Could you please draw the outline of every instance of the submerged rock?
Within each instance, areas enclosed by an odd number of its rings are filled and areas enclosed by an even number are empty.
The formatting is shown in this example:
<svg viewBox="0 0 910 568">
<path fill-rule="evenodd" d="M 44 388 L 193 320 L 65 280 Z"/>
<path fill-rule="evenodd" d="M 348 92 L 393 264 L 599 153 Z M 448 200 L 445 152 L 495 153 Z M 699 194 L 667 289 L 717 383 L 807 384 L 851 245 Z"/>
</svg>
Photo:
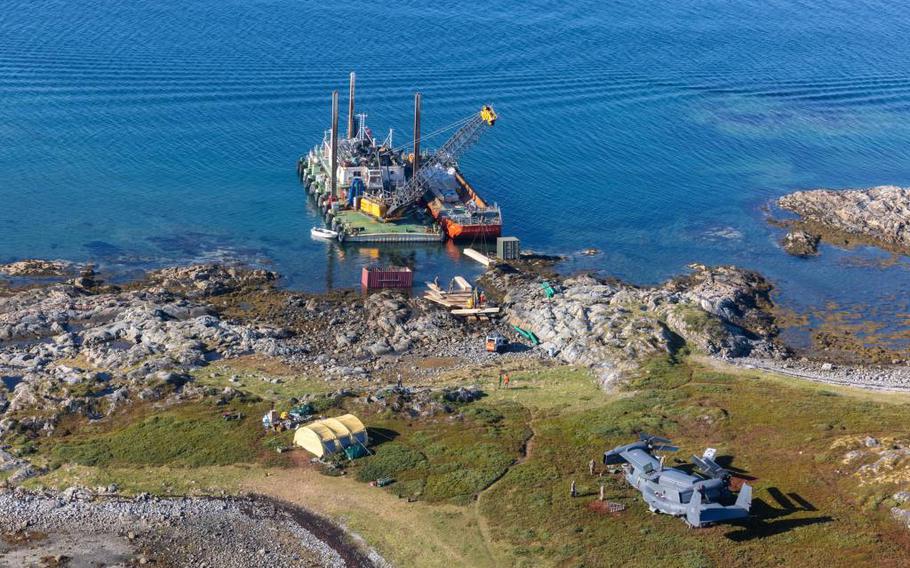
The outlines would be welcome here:
<svg viewBox="0 0 910 568">
<path fill-rule="evenodd" d="M 0 264 L 0 274 L 16 277 L 42 277 L 65 276 L 75 272 L 78 266 L 68 261 L 56 260 L 27 259 L 6 264 Z"/>
<path fill-rule="evenodd" d="M 789 254 L 802 257 L 818 255 L 818 247 L 820 240 L 820 236 L 811 234 L 803 230 L 796 229 L 789 231 L 781 241 L 782 248 Z"/>
<path fill-rule="evenodd" d="M 218 264 L 203 264 L 197 265 L 174 267 L 162 269 L 151 273 L 148 278 L 150 282 L 156 284 L 169 291 L 178 292 L 194 296 L 213 296 L 227 293 L 244 287 L 257 286 L 271 283 L 277 280 L 277 274 L 266 270 L 222 265 Z"/>
</svg>

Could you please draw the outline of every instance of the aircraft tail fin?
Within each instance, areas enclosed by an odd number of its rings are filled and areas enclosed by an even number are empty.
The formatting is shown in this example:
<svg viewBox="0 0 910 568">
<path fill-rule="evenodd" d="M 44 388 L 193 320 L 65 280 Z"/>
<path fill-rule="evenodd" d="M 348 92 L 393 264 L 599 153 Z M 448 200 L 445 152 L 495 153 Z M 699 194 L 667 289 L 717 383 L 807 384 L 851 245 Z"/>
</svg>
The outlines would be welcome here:
<svg viewBox="0 0 910 568">
<path fill-rule="evenodd" d="M 699 491 L 694 492 L 686 512 L 686 520 L 690 526 L 698 528 L 707 525 L 724 522 L 730 522 L 742 519 L 748 518 L 752 499 L 752 488 L 748 485 L 743 485 L 734 505 L 728 506 L 723 506 L 713 503 L 703 504 L 703 497 Z"/>
<path fill-rule="evenodd" d="M 686 511 L 686 519 L 689 525 L 696 528 L 702 525 L 701 515 L 702 501 L 702 492 L 696 489 L 693 493 Z"/>
<path fill-rule="evenodd" d="M 743 509 L 748 512 L 750 510 L 752 498 L 752 490 L 751 486 L 744 483 L 738 495 L 735 503 L 735 507 Z"/>
</svg>

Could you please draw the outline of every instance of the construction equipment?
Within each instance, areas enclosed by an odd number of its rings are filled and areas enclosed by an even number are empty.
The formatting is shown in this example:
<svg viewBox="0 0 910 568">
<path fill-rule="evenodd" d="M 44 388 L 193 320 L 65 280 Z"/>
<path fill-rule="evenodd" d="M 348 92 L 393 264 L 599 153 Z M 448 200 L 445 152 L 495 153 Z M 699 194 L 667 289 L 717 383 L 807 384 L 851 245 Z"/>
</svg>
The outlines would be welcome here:
<svg viewBox="0 0 910 568">
<path fill-rule="evenodd" d="M 500 353 L 508 347 L 508 342 L 505 336 L 497 332 L 487 335 L 485 342 L 485 347 L 487 352 Z"/>
<path fill-rule="evenodd" d="M 528 340 L 534 347 L 540 344 L 540 340 L 533 331 L 527 330 L 517 325 L 511 325 L 515 331 L 521 336 Z"/>
<path fill-rule="evenodd" d="M 421 93 L 414 93 L 414 147 L 408 152 L 410 144 L 393 148 L 392 129 L 384 139 L 377 137 L 366 125 L 366 115 L 355 108 L 355 73 L 350 73 L 346 128 L 339 124 L 339 103 L 337 90 L 332 93 L 332 126 L 323 132 L 323 141 L 297 160 L 297 174 L 325 221 L 326 228 L 336 232 L 339 242 L 371 242 L 384 243 L 441 242 L 447 237 L 482 241 L 500 236 L 503 216 L 498 205 L 484 200 L 458 171 L 458 159 L 486 128 L 493 126 L 498 117 L 490 105 L 429 133 L 421 133 Z M 455 132 L 436 152 L 426 150 L 426 141 Z"/>
<path fill-rule="evenodd" d="M 383 219 L 392 219 L 400 215 L 409 207 L 417 203 L 428 190 L 428 184 L 434 167 L 441 165 L 445 166 L 455 164 L 460 156 L 479 139 L 480 135 L 489 127 L 494 125 L 498 117 L 491 106 L 485 104 L 479 112 L 469 119 L 430 157 L 422 163 L 419 156 L 413 156 L 416 169 L 406 184 L 397 189 L 385 191 L 380 196 L 371 196 L 372 201 L 381 202 L 386 206 L 381 215 Z M 418 140 L 420 133 L 415 133 Z M 419 117 L 419 109 L 415 114 Z M 419 119 L 414 124 L 419 124 Z"/>
<path fill-rule="evenodd" d="M 555 296 L 556 292 L 555 288 L 547 281 L 541 282 L 541 288 L 547 298 L 552 298 Z"/>
</svg>

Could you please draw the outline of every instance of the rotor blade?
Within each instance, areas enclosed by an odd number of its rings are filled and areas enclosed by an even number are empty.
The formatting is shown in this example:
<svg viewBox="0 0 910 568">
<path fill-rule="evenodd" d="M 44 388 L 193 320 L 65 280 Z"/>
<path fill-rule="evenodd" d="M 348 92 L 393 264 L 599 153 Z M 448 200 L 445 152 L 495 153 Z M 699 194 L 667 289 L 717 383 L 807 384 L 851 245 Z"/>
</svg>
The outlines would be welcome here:
<svg viewBox="0 0 910 568">
<path fill-rule="evenodd" d="M 728 475 L 730 473 L 712 460 L 708 458 L 702 458 L 692 455 L 692 463 L 696 466 L 697 470 L 706 475 L 716 478 L 722 478 Z"/>
<path fill-rule="evenodd" d="M 660 451 L 675 452 L 680 449 L 676 446 L 665 444 L 660 444 L 658 445 L 652 445 L 652 449 L 656 451 Z"/>
<path fill-rule="evenodd" d="M 649 434 L 644 432 L 639 432 L 639 439 L 642 441 L 646 441 L 650 443 L 657 442 L 659 443 L 670 444 L 671 440 L 663 437 Z"/>
</svg>

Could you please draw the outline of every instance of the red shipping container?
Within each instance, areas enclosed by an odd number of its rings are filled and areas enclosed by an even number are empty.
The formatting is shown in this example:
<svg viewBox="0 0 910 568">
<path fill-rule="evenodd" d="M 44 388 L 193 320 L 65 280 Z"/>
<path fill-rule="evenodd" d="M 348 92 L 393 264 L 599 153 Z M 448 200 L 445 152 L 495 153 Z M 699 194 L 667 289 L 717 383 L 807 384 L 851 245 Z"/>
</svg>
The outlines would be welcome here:
<svg viewBox="0 0 910 568">
<path fill-rule="evenodd" d="M 386 288 L 411 289 L 413 283 L 413 272 L 410 268 L 404 267 L 373 267 L 362 267 L 361 284 L 363 289 L 370 290 Z"/>
</svg>

